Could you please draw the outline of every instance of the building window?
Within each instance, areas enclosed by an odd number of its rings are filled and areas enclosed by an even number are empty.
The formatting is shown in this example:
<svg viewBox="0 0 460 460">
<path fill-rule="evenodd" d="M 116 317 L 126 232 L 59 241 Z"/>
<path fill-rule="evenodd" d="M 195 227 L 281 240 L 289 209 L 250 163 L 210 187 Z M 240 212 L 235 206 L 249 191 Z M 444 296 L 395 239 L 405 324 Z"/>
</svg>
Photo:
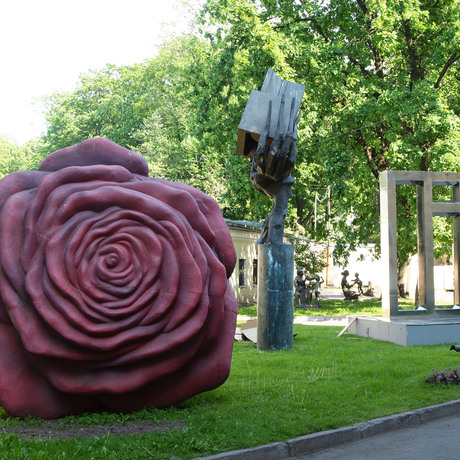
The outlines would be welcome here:
<svg viewBox="0 0 460 460">
<path fill-rule="evenodd" d="M 246 260 L 244 259 L 239 259 L 239 286 L 246 286 Z"/>
<path fill-rule="evenodd" d="M 256 286 L 257 286 L 258 278 L 257 279 L 258 267 L 258 261 L 259 260 L 255 259 L 253 261 L 253 285 Z"/>
</svg>

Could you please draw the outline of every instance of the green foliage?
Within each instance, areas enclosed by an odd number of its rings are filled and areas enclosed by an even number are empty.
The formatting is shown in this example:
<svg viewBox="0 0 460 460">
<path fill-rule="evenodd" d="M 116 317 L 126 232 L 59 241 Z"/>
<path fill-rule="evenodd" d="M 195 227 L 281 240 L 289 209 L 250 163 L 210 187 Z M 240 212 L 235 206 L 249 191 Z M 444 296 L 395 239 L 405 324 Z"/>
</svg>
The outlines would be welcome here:
<svg viewBox="0 0 460 460">
<path fill-rule="evenodd" d="M 0 177 L 2 177 L 16 171 L 37 169 L 42 158 L 39 153 L 40 149 L 40 142 L 29 142 L 28 144 L 21 146 L 14 143 L 5 137 L 0 136 Z"/>
<path fill-rule="evenodd" d="M 162 82 L 161 90 L 156 94 L 154 111 L 144 123 L 143 129 L 137 134 L 136 139 L 139 143 L 138 151 L 146 157 L 158 177 L 184 182 L 201 189 L 221 202 L 221 197 L 225 189 L 222 180 L 226 159 L 220 147 L 223 137 L 219 137 L 219 127 L 214 120 L 220 110 L 208 71 L 209 64 L 213 62 L 212 49 L 204 42 L 195 37 L 185 36 L 164 46 L 158 57 L 147 63 L 146 76 L 149 80 Z"/>
<path fill-rule="evenodd" d="M 265 54 L 265 49 L 254 39 L 259 22 L 265 24 L 264 35 L 276 52 L 276 59 L 266 60 L 264 69 L 270 65 L 282 76 L 306 85 L 302 120 L 299 127 L 299 156 L 295 173 L 297 181 L 292 200 L 297 209 L 296 222 L 304 227 L 308 236 L 317 239 L 326 238 L 327 234 L 337 242 L 334 258 L 345 263 L 349 253 L 359 243 L 379 242 L 378 197 L 378 174 L 387 169 L 457 171 L 459 154 L 459 83 L 455 71 L 459 57 L 459 10 L 457 1 L 449 0 L 434 3 L 422 2 L 371 1 L 289 2 L 267 0 L 258 2 L 249 0 L 227 1 L 208 0 L 204 11 L 210 16 L 209 23 L 218 28 L 212 35 L 223 56 L 230 56 L 231 71 L 242 75 L 250 82 L 252 60 L 243 62 L 237 59 L 243 48 L 246 55 Z M 330 233 L 327 225 L 311 226 L 314 190 L 331 185 L 332 203 Z M 415 249 L 414 222 L 401 228 L 401 262 Z M 411 199 L 402 195 L 398 212 L 401 221 L 405 222 L 414 214 Z M 435 228 L 435 234 L 441 234 L 445 228 Z"/>
<path fill-rule="evenodd" d="M 327 264 L 324 248 L 320 250 L 312 247 L 311 241 L 307 240 L 305 237 L 297 235 L 289 235 L 288 238 L 289 243 L 294 245 L 294 252 L 295 250 L 294 259 L 295 267 L 303 267 L 308 274 L 312 275 L 317 273 L 321 273 Z"/>
<path fill-rule="evenodd" d="M 106 137 L 115 142 L 143 154 L 148 163 L 151 175 L 170 180 L 183 182 L 201 189 L 221 202 L 224 191 L 225 166 L 227 161 L 222 144 L 227 142 L 229 135 L 221 119 L 226 116 L 219 99 L 223 96 L 216 90 L 210 67 L 215 61 L 212 48 L 204 41 L 196 37 L 186 35 L 162 45 L 158 56 L 141 64 L 117 67 L 110 65 L 99 71 L 94 71 L 81 75 L 79 85 L 75 91 L 67 94 L 55 94 L 46 99 L 48 128 L 45 140 L 47 153 L 92 137 Z"/>
<path fill-rule="evenodd" d="M 48 128 L 45 138 L 49 152 L 80 142 L 88 138 L 99 137 L 106 137 L 119 144 L 128 147 L 135 147 L 134 133 L 139 129 L 150 112 L 152 103 L 150 99 L 151 83 L 143 77 L 144 64 L 138 64 L 133 66 L 127 66 L 117 67 L 109 64 L 102 70 L 89 72 L 81 75 L 79 85 L 73 93 L 56 93 L 45 99 L 46 107 L 46 117 Z"/>
<path fill-rule="evenodd" d="M 460 80 L 458 74 L 460 31 L 460 10 L 458 0 L 412 1 L 343 0 L 296 2 L 280 0 L 207 0 L 197 18 L 200 30 L 163 44 L 157 57 L 133 66 L 111 66 L 82 75 L 74 93 L 52 95 L 48 100 L 46 145 L 41 154 L 96 136 L 103 136 L 143 154 L 148 161 L 152 175 L 193 185 L 213 196 L 223 209 L 226 218 L 261 221 L 268 215 L 272 203 L 249 184 L 249 160 L 235 156 L 237 128 L 251 89 L 260 89 L 267 69 L 273 67 L 277 75 L 306 85 L 298 138 L 298 156 L 290 211 L 286 221 L 288 229 L 316 241 L 333 240 L 335 264 L 345 265 L 349 253 L 362 243 L 379 243 L 379 173 L 386 170 L 458 171 L 460 166 Z M 398 190 L 399 256 L 401 265 L 416 248 L 415 191 L 408 187 Z M 444 220 L 436 220 L 434 229 L 437 255 L 450 251 L 451 232 Z M 329 186 L 331 196 L 330 211 L 322 198 Z"/>
</svg>

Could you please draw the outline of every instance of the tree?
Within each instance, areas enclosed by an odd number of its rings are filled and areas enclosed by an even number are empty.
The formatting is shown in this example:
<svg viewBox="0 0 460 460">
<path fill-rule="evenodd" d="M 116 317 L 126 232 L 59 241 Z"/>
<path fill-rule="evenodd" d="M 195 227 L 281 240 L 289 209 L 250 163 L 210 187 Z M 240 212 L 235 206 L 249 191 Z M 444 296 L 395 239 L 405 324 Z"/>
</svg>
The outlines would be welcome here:
<svg viewBox="0 0 460 460">
<path fill-rule="evenodd" d="M 251 1 L 239 0 L 227 1 L 209 0 L 204 9 L 223 25 L 214 34 L 226 48 L 221 55 L 232 51 L 235 42 L 246 49 L 246 38 L 254 29 L 253 25 L 258 22 L 272 29 L 267 34 L 283 53 L 283 61 L 274 63 L 275 70 L 282 76 L 306 85 L 303 119 L 299 127 L 299 156 L 293 201 L 297 207 L 297 219 L 311 237 L 326 237 L 326 225 L 320 225 L 314 233 L 310 226 L 311 220 L 312 196 L 304 191 L 312 186 L 319 187 L 331 186 L 332 201 L 331 214 L 333 237 L 336 241 L 335 259 L 345 263 L 348 254 L 358 243 L 379 242 L 378 193 L 378 173 L 387 169 L 426 170 L 457 170 L 459 165 L 459 80 L 455 72 L 459 59 L 459 6 L 457 0 L 421 1 L 332 0 L 328 2 L 301 0 L 295 1 L 271 0 Z M 414 194 L 407 190 L 400 190 L 398 195 L 400 228 L 400 255 L 402 263 L 415 248 L 415 222 L 412 218 Z M 237 72 L 243 76 L 250 74 L 253 64 L 248 60 Z M 235 6 L 252 14 L 235 16 L 231 11 Z M 261 51 L 258 45 L 245 55 L 251 56 Z"/>
<path fill-rule="evenodd" d="M 216 57 L 210 68 L 210 92 L 215 95 L 214 104 L 217 110 L 211 125 L 213 130 L 211 137 L 227 157 L 223 179 L 227 185 L 223 198 L 225 216 L 236 219 L 264 220 L 270 210 L 271 200 L 256 191 L 249 181 L 250 163 L 249 159 L 236 156 L 237 128 L 250 93 L 251 89 L 260 89 L 268 68 L 273 67 L 280 76 L 287 77 L 294 75 L 286 59 L 286 52 L 289 48 L 289 41 L 277 32 L 262 18 L 256 4 L 243 0 L 231 0 L 227 1 L 208 1 L 201 13 L 202 22 L 206 25 L 204 36 L 209 42 Z M 294 227 L 296 222 L 295 211 L 291 210 L 287 220 L 288 226 Z"/>
<path fill-rule="evenodd" d="M 226 143 L 220 118 L 224 113 L 217 100 L 219 96 L 214 90 L 212 79 L 213 57 L 211 47 L 204 41 L 192 36 L 185 35 L 162 45 L 158 56 L 141 64 L 121 67 L 109 66 L 101 70 L 81 75 L 79 84 L 74 92 L 63 94 L 55 93 L 47 99 L 47 114 L 48 128 L 45 140 L 48 152 L 98 136 L 106 137 L 119 144 L 137 151 L 145 156 L 152 174 L 165 179 L 179 181 L 198 187 L 220 201 L 224 192 L 223 171 L 226 161 L 221 146 Z"/>
<path fill-rule="evenodd" d="M 25 145 L 21 146 L 11 141 L 6 136 L 0 136 L 0 177 L 2 177 L 16 171 L 29 170 L 37 169 L 42 157 L 38 154 L 39 146 L 37 142 L 30 142 Z"/>
<path fill-rule="evenodd" d="M 223 192 L 222 174 L 225 158 L 219 151 L 218 137 L 213 134 L 220 128 L 214 125 L 214 118 L 219 108 L 214 105 L 215 94 L 209 90 L 209 69 L 213 61 L 212 51 L 207 43 L 195 37 L 187 35 L 164 44 L 156 58 L 147 62 L 145 76 L 149 80 L 158 82 L 154 109 L 148 118 L 144 120 L 143 128 L 136 137 L 139 142 L 139 151 L 156 166 L 156 175 L 172 180 L 184 182 L 201 189 L 219 201 Z"/>
<path fill-rule="evenodd" d="M 267 69 L 272 66 L 279 77 L 306 85 L 298 138 L 298 153 L 291 209 L 286 221 L 288 229 L 316 240 L 334 239 L 335 243 L 334 260 L 344 266 L 350 251 L 361 243 L 379 243 L 379 173 L 387 169 L 457 171 L 460 165 L 460 80 L 458 76 L 460 24 L 458 0 L 329 0 L 207 0 L 200 14 L 201 31 L 165 43 L 157 57 L 138 65 L 123 67 L 112 66 L 83 75 L 79 86 L 73 93 L 53 95 L 49 100 L 47 116 L 49 127 L 45 140 L 49 151 L 95 136 L 103 136 L 146 155 L 153 175 L 194 185 L 216 198 L 230 219 L 264 220 L 272 204 L 249 183 L 249 160 L 235 156 L 237 128 L 251 89 L 260 89 Z M 416 249 L 416 235 L 414 213 L 415 193 L 408 187 L 398 187 L 399 248 L 401 264 Z M 446 221 L 441 219 L 435 225 L 437 253 L 447 252 Z M 329 186 L 331 191 L 330 211 L 326 210 L 326 201 L 316 200 Z"/>
<path fill-rule="evenodd" d="M 75 91 L 71 93 L 56 93 L 45 99 L 46 109 L 47 132 L 44 138 L 49 152 L 80 142 L 88 138 L 97 137 L 106 137 L 117 143 L 127 147 L 136 147 L 134 135 L 140 128 L 151 110 L 150 89 L 150 83 L 143 78 L 144 64 L 118 67 L 110 65 L 98 71 L 93 71 L 80 75 L 80 81 Z"/>
<path fill-rule="evenodd" d="M 289 243 L 294 245 L 295 254 L 294 257 L 294 262 L 296 267 L 304 267 L 307 273 L 312 274 L 321 273 L 327 265 L 325 251 L 323 248 L 321 250 L 314 248 L 311 241 L 300 235 L 290 234 L 288 238 Z"/>
</svg>

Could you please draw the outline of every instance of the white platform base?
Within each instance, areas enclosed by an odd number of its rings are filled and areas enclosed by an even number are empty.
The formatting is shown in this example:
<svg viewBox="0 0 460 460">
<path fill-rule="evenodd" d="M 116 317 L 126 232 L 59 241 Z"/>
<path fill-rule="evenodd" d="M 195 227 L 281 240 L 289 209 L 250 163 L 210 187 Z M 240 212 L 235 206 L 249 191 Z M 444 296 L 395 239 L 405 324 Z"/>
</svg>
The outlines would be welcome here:
<svg viewBox="0 0 460 460">
<path fill-rule="evenodd" d="M 386 319 L 381 317 L 363 316 L 358 317 L 348 317 L 348 332 L 355 335 L 373 338 L 379 340 L 391 342 L 403 346 L 430 345 L 449 343 L 455 344 L 460 343 L 460 317 L 432 318 L 416 318 Z"/>
</svg>

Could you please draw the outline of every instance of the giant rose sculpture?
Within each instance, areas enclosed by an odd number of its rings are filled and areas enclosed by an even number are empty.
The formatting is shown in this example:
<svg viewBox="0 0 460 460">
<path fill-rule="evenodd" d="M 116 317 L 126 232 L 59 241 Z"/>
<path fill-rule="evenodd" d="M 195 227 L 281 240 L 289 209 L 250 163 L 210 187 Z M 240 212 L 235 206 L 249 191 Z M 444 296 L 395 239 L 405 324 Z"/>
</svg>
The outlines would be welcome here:
<svg viewBox="0 0 460 460">
<path fill-rule="evenodd" d="M 52 418 L 92 410 L 131 411 L 147 407 L 165 407 L 221 385 L 229 375 L 236 317 L 236 300 L 228 282 L 235 264 L 235 252 L 227 227 L 214 200 L 198 190 L 186 185 L 148 177 L 148 169 L 144 157 L 100 137 L 57 151 L 45 158 L 38 170 L 13 173 L 0 180 L 0 403 L 10 415 Z"/>
</svg>

